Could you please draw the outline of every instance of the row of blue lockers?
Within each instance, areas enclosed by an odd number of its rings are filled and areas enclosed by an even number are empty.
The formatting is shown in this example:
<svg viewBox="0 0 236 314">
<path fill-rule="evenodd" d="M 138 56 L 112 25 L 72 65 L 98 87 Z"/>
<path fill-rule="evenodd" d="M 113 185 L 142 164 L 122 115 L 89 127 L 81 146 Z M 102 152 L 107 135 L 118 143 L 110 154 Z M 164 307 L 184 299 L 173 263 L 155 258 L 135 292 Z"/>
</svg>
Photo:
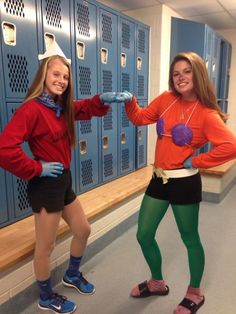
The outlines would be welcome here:
<svg viewBox="0 0 236 314">
<path fill-rule="evenodd" d="M 171 60 L 178 53 L 182 51 L 193 51 L 199 54 L 205 61 L 209 75 L 215 87 L 218 100 L 223 110 L 227 109 L 224 100 L 228 99 L 228 93 L 230 76 L 230 72 L 232 48 L 231 43 L 229 42 L 222 36 L 206 24 L 188 20 L 172 17 L 171 26 Z"/>
<path fill-rule="evenodd" d="M 171 26 L 171 59 L 178 53 L 182 51 L 193 51 L 200 55 L 204 60 L 208 70 L 209 76 L 215 88 L 219 106 L 220 106 L 223 111 L 227 113 L 228 109 L 228 95 L 230 76 L 231 59 L 232 49 L 231 43 L 229 42 L 222 36 L 206 24 L 188 20 L 172 17 Z M 212 144 L 208 143 L 198 151 L 201 152 L 199 153 L 208 151 L 211 147 Z"/>
<path fill-rule="evenodd" d="M 0 2 L 1 41 L 0 58 L 2 70 L 0 74 L 0 132 L 22 102 L 39 66 L 38 55 L 44 52 L 52 40 L 56 40 L 66 56 L 72 60 L 72 69 L 74 81 L 75 97 L 79 99 L 89 98 L 98 93 L 113 91 L 122 91 L 127 90 L 136 95 L 141 106 L 146 106 L 148 97 L 148 66 L 149 44 L 149 27 L 133 19 L 103 5 L 95 1 L 69 0 L 25 0 L 17 1 L 5 0 Z M 113 104 L 108 114 L 102 118 L 94 118 L 89 121 L 77 121 L 77 142 L 73 154 L 71 170 L 73 175 L 74 189 L 77 194 L 81 193 L 131 172 L 138 168 L 145 166 L 147 161 L 147 127 L 134 127 L 128 119 L 125 112 L 124 104 Z M 0 191 L 1 204 L 0 209 L 0 226 L 4 226 L 29 215 L 31 212 L 26 193 L 28 183 L 0 169 L 0 183 L 2 187 Z M 30 153 L 26 142 L 23 147 L 29 155 Z"/>
</svg>

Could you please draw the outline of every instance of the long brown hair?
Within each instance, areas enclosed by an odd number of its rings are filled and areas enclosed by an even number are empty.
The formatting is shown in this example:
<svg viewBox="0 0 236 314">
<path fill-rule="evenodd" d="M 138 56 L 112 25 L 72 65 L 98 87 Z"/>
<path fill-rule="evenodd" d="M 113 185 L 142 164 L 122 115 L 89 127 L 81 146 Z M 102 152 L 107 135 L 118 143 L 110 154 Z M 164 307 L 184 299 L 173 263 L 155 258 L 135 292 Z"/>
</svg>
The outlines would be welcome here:
<svg viewBox="0 0 236 314">
<path fill-rule="evenodd" d="M 63 110 L 68 130 L 68 135 L 71 148 L 74 147 L 76 139 L 74 116 L 73 93 L 72 74 L 70 65 L 65 58 L 57 55 L 48 58 L 43 59 L 43 60 L 30 87 L 24 101 L 25 102 L 36 98 L 42 94 L 44 90 L 44 85 L 48 68 L 50 67 L 50 62 L 56 59 L 60 60 L 67 66 L 69 73 L 69 79 L 67 88 L 60 98 L 60 100 Z"/>
<path fill-rule="evenodd" d="M 175 89 L 173 79 L 173 73 L 174 67 L 177 62 L 182 60 L 186 61 L 190 64 L 192 68 L 193 78 L 193 83 L 196 95 L 202 104 L 217 111 L 224 122 L 227 120 L 227 114 L 223 112 L 217 102 L 215 88 L 210 80 L 206 66 L 202 58 L 197 54 L 193 52 L 182 52 L 177 54 L 173 60 L 170 67 L 169 74 L 169 87 L 175 94 L 179 96 L 179 92 Z"/>
</svg>

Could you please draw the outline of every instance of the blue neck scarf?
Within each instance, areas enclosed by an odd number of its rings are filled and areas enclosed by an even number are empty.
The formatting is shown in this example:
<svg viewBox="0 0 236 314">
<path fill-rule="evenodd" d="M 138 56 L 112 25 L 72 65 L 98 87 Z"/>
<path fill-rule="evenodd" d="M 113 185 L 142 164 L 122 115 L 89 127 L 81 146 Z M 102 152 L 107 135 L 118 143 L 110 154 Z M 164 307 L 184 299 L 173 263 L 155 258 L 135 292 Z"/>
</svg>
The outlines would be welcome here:
<svg viewBox="0 0 236 314">
<path fill-rule="evenodd" d="M 56 103 L 54 100 L 48 93 L 44 92 L 39 96 L 37 97 L 37 101 L 38 100 L 45 106 L 56 112 L 56 117 L 59 118 L 63 110 L 60 104 L 61 103 Z"/>
</svg>

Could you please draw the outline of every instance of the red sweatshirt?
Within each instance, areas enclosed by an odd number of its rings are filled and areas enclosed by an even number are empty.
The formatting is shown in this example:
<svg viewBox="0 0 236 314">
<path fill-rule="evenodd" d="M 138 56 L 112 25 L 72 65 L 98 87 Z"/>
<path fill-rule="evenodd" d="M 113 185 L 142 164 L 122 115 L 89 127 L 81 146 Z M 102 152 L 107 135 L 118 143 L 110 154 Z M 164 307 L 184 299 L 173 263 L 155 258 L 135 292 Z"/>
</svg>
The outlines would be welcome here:
<svg viewBox="0 0 236 314">
<path fill-rule="evenodd" d="M 199 103 L 195 109 L 191 118 L 187 125 L 193 130 L 193 137 L 189 146 L 178 146 L 173 142 L 172 137 L 164 136 L 160 139 L 157 138 L 155 152 L 155 158 L 154 162 L 155 166 L 166 170 L 171 169 L 183 168 L 183 161 L 194 154 L 196 149 L 201 147 L 208 142 L 212 143 L 213 147 L 210 151 L 194 156 L 192 162 L 193 166 L 197 168 L 208 168 L 222 164 L 232 159 L 236 158 L 236 138 L 222 120 L 217 112 Z M 126 104 L 126 111 L 129 118 L 134 124 L 138 126 L 156 123 L 158 119 L 176 98 L 172 92 L 165 92 L 156 98 L 145 108 L 139 107 L 134 96 L 131 102 Z M 165 127 L 165 133 L 171 134 L 171 128 L 179 123 L 185 123 L 188 119 L 195 102 L 191 102 L 182 100 L 178 100 L 163 116 Z M 183 113 L 185 113 L 184 121 L 180 118 Z"/>
<path fill-rule="evenodd" d="M 58 118 L 54 111 L 35 100 L 30 100 L 19 107 L 10 121 L 5 128 L 0 136 L 0 166 L 17 176 L 25 180 L 29 180 L 35 176 L 40 176 L 42 171 L 42 167 L 39 160 L 43 160 L 47 162 L 62 162 L 65 168 L 69 168 L 71 160 L 71 149 L 69 143 L 66 123 L 63 114 Z M 109 108 L 101 103 L 98 94 L 92 98 L 74 102 L 75 106 L 75 120 L 88 120 L 95 116 L 103 116 L 108 112 Z M 26 155 L 20 144 L 27 141 L 34 157 L 33 159 Z"/>
</svg>

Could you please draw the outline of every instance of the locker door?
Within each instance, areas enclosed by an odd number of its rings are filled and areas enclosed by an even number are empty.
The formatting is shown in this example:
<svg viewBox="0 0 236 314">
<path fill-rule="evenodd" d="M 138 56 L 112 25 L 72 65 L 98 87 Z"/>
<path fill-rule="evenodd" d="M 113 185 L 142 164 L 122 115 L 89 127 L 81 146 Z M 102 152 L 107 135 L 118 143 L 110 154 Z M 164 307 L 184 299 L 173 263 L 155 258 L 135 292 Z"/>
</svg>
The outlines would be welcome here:
<svg viewBox="0 0 236 314">
<path fill-rule="evenodd" d="M 79 99 L 89 98 L 98 93 L 97 74 L 97 56 L 95 52 L 97 51 L 97 45 L 96 41 L 97 35 L 96 25 L 97 21 L 97 9 L 95 5 L 91 3 L 80 0 L 75 2 L 74 10 L 75 28 L 75 45 L 76 56 L 75 60 L 76 74 L 76 92 L 78 100 Z M 97 185 L 99 181 L 99 148 L 98 125 L 98 118 L 94 118 L 87 121 L 79 121 L 77 125 L 78 141 L 76 152 L 76 168 L 78 169 L 76 174 L 79 184 L 77 187 L 78 192 L 83 192 Z"/>
<path fill-rule="evenodd" d="M 8 210 L 7 197 L 6 186 L 7 188 L 6 181 L 5 172 L 1 167 L 0 170 L 0 187 L 1 185 L 0 194 L 0 201 L 1 199 L 0 206 L 0 229 L 3 224 L 4 223 L 8 221 L 9 217 Z M 1 119 L 0 122 L 0 133 L 2 132 L 2 128 Z M 1 113 L 1 109 L 0 111 Z"/>
<path fill-rule="evenodd" d="M 220 64 L 220 55 L 221 41 L 220 36 L 213 32 L 212 37 L 212 51 L 211 70 L 211 79 L 215 88 L 217 96 L 218 98 L 218 86 L 219 82 Z"/>
<path fill-rule="evenodd" d="M 124 18 L 120 18 L 119 23 L 119 86 L 119 90 L 123 91 L 127 90 L 134 94 L 134 85 L 135 65 L 134 61 L 135 49 L 135 24 Z M 130 122 L 126 114 L 125 108 L 124 104 L 119 106 L 119 141 L 118 145 L 119 157 L 118 161 L 119 175 L 123 175 L 133 170 L 135 166 L 135 129 L 134 125 Z"/>
<path fill-rule="evenodd" d="M 44 53 L 46 47 L 50 44 L 51 40 L 55 39 L 58 44 L 66 56 L 67 58 L 71 58 L 71 44 L 70 39 L 71 41 L 70 23 L 71 19 L 70 10 L 70 1 L 64 0 L 56 0 L 52 1 L 48 0 L 41 0 L 41 17 L 42 23 L 40 31 L 42 33 L 41 44 L 43 41 L 43 51 L 40 53 Z"/>
<path fill-rule="evenodd" d="M 172 61 L 176 54 L 180 52 L 187 51 L 192 51 L 197 53 L 203 58 L 205 58 L 205 39 L 206 33 L 205 24 L 200 23 L 182 19 L 172 17 L 171 22 L 171 50 L 170 54 L 171 56 L 170 60 Z"/>
<path fill-rule="evenodd" d="M 231 53 L 231 46 L 228 42 L 223 39 L 221 39 L 221 46 L 220 61 L 221 69 L 220 67 L 219 84 L 219 93 L 218 97 L 221 99 L 227 99 L 228 97 L 229 78 L 230 74 Z"/>
<path fill-rule="evenodd" d="M 138 169 L 147 165 L 147 135 L 148 127 L 146 126 L 138 126 L 137 128 L 136 126 L 135 143 L 135 165 L 136 169 Z M 147 101 L 141 100 L 139 101 L 138 102 L 139 106 L 143 108 L 147 106 Z"/>
<path fill-rule="evenodd" d="M 144 27 L 141 25 L 137 24 L 136 29 L 136 87 L 135 94 L 138 99 L 144 99 L 144 100 L 148 98 L 148 80 L 149 50 L 149 29 Z"/>
<path fill-rule="evenodd" d="M 20 99 L 24 98 L 28 90 L 28 88 L 33 79 L 38 67 L 37 51 L 38 52 L 36 13 L 35 1 L 28 0 L 18 1 L 5 0 L 0 2 L 1 8 L 1 19 L 2 37 L 1 41 L 2 49 L 2 57 L 4 61 L 3 66 L 3 71 L 5 86 L 5 94 L 7 99 Z"/>
<path fill-rule="evenodd" d="M 213 43 L 212 45 L 213 39 L 213 34 L 211 29 L 209 26 L 205 25 L 205 32 L 204 49 L 204 55 L 203 57 L 205 61 L 206 66 L 208 70 L 208 73 L 211 80 L 212 77 L 212 51 Z"/>
<path fill-rule="evenodd" d="M 118 27 L 118 16 L 106 10 L 99 8 L 99 41 L 98 45 L 99 49 L 98 51 L 99 77 L 100 88 L 101 92 L 106 92 L 117 91 L 118 83 L 117 84 L 118 68 L 117 58 L 118 44 L 118 37 L 117 33 Z M 102 155 L 101 164 L 101 181 L 104 182 L 116 178 L 118 174 L 118 163 L 117 159 L 118 153 L 118 109 L 117 104 L 113 103 L 110 108 L 109 113 L 101 119 L 101 157 Z"/>
<path fill-rule="evenodd" d="M 9 181 L 12 187 L 12 191 L 8 191 L 13 194 L 9 196 L 10 202 L 11 202 L 10 206 L 13 211 L 12 215 L 13 215 L 12 219 L 15 220 L 28 216 L 31 214 L 31 208 L 28 200 L 27 193 L 27 181 L 21 179 L 15 176 L 8 173 L 9 177 Z M 19 106 L 21 104 L 17 103 L 14 103 L 10 102 L 7 104 L 8 112 L 8 120 L 10 120 L 15 111 Z M 32 155 L 26 142 L 22 146 L 25 151 L 27 155 L 32 156 Z"/>
<path fill-rule="evenodd" d="M 0 170 L 0 183 L 1 187 L 0 192 L 0 200 L 1 198 L 0 207 L 0 228 L 2 227 L 4 223 L 5 223 L 9 220 L 8 209 L 7 199 L 6 184 L 5 172 L 1 167 Z"/>
</svg>

